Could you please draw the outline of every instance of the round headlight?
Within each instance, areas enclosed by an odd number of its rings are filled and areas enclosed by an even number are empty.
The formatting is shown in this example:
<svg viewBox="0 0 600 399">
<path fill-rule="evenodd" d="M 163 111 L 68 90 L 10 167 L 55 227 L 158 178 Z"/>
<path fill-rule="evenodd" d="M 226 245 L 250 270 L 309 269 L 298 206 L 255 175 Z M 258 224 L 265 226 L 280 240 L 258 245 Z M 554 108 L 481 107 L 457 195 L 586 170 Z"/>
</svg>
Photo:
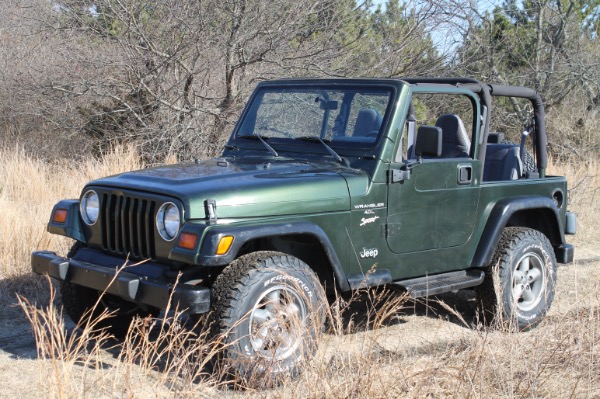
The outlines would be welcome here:
<svg viewBox="0 0 600 399">
<path fill-rule="evenodd" d="M 88 190 L 83 196 L 80 203 L 80 211 L 82 218 L 87 225 L 93 225 L 97 221 L 99 214 L 100 209 L 99 198 L 96 192 L 92 190 Z"/>
<path fill-rule="evenodd" d="M 164 240 L 169 241 L 173 240 L 176 236 L 179 230 L 180 224 L 180 214 L 179 210 L 175 204 L 169 202 L 164 204 L 160 207 L 156 217 L 156 226 L 158 231 L 160 235 Z"/>
</svg>

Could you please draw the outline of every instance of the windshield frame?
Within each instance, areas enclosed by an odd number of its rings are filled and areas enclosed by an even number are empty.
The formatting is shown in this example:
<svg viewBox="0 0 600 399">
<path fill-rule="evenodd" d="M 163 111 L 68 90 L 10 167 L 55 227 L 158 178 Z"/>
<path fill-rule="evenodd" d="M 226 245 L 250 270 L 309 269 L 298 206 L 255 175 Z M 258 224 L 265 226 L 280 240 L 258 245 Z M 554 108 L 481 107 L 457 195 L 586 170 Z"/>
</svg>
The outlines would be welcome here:
<svg viewBox="0 0 600 399">
<path fill-rule="evenodd" d="M 249 117 L 255 118 L 257 110 L 257 101 L 261 101 L 265 93 L 274 92 L 281 92 L 298 90 L 300 92 L 325 91 L 366 93 L 387 92 L 388 96 L 387 104 L 377 136 L 374 141 L 324 140 L 337 152 L 346 156 L 363 156 L 367 154 L 373 155 L 385 140 L 391 119 L 397 104 L 398 98 L 404 84 L 400 81 L 388 79 L 310 79 L 304 80 L 269 81 L 260 83 L 252 94 L 237 123 L 229 139 L 228 146 L 242 149 L 267 150 L 265 145 L 241 138 L 257 134 L 242 134 L 242 129 Z M 319 142 L 311 142 L 300 138 L 264 137 L 278 152 L 315 153 L 327 152 Z M 319 135 L 314 134 L 315 138 L 322 136 L 322 130 Z M 315 147 L 321 148 L 317 151 Z M 307 132 L 307 136 L 312 136 Z"/>
</svg>

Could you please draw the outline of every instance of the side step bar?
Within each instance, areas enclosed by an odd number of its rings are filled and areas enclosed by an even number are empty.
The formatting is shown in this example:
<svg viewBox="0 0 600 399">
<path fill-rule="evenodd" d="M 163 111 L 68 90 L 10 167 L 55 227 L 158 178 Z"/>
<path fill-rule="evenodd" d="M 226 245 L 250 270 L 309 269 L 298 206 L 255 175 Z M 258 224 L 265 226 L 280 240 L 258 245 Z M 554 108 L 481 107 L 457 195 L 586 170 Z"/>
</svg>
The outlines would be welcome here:
<svg viewBox="0 0 600 399">
<path fill-rule="evenodd" d="M 485 275 L 484 271 L 478 270 L 471 270 L 467 271 L 459 271 L 430 276 L 392 282 L 394 284 L 403 287 L 410 294 L 412 298 L 416 298 L 439 294 L 479 285 L 483 282 Z"/>
</svg>

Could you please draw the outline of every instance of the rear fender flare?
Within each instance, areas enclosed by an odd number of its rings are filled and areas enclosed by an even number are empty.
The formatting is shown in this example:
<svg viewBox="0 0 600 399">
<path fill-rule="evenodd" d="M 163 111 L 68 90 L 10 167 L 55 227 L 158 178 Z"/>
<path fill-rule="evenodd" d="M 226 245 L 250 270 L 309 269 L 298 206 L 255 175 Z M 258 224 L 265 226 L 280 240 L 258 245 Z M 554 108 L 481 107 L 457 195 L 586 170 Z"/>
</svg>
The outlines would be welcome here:
<svg viewBox="0 0 600 399">
<path fill-rule="evenodd" d="M 547 222 L 551 225 L 551 229 L 549 239 L 555 246 L 564 244 L 564 231 L 563 226 L 560 222 L 560 217 L 559 210 L 553 200 L 547 197 L 537 196 L 532 196 L 528 197 L 506 198 L 496 203 L 490 214 L 480 239 L 478 246 L 471 264 L 472 267 L 480 267 L 489 265 L 492 259 L 494 252 L 499 241 L 503 230 L 507 225 L 512 216 L 521 211 L 533 210 L 540 210 L 553 215 Z"/>
</svg>

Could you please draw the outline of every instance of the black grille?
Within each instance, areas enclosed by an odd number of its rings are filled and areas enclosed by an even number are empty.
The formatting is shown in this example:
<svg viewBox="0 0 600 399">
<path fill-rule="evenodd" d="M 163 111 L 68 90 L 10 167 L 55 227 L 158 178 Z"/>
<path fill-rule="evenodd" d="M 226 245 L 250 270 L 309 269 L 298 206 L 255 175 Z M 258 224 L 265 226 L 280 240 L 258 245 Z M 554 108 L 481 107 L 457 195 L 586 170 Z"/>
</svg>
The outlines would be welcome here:
<svg viewBox="0 0 600 399">
<path fill-rule="evenodd" d="M 119 194 L 104 194 L 102 200 L 102 212 L 100 218 L 102 222 L 102 244 L 105 250 L 117 254 L 128 255 L 132 258 L 146 259 L 155 257 L 154 238 L 154 218 L 156 207 L 155 201 Z"/>
</svg>

